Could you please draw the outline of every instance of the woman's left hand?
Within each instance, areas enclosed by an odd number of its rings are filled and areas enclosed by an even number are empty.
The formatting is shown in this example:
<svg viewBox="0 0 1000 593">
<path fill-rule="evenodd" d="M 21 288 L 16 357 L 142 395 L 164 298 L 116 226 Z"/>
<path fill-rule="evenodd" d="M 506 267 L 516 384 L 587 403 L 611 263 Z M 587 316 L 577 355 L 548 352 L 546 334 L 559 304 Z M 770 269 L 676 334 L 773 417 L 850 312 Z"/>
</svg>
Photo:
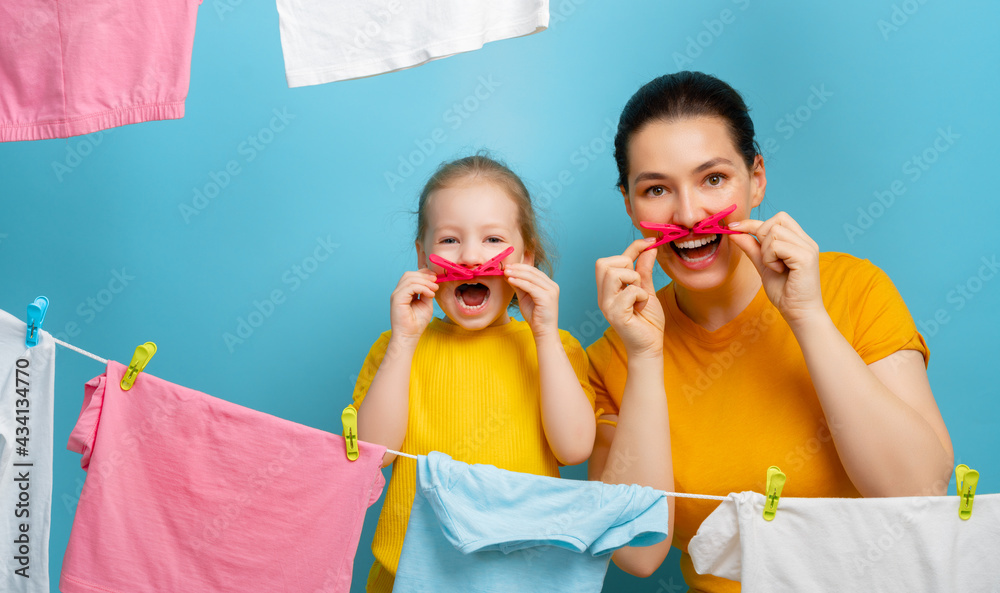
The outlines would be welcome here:
<svg viewBox="0 0 1000 593">
<path fill-rule="evenodd" d="M 748 234 L 730 235 L 730 240 L 746 253 L 761 275 L 763 287 L 769 299 L 790 325 L 804 321 L 817 314 L 826 314 L 820 286 L 818 246 L 787 213 L 781 212 L 766 221 L 747 219 L 733 223 L 728 227 Z"/>
<path fill-rule="evenodd" d="M 528 323 L 536 337 L 550 334 L 558 335 L 558 310 L 559 288 L 557 284 L 543 272 L 536 267 L 525 264 L 505 264 L 504 273 L 507 280 L 514 289 L 518 300 L 518 305 L 523 317 Z"/>
</svg>

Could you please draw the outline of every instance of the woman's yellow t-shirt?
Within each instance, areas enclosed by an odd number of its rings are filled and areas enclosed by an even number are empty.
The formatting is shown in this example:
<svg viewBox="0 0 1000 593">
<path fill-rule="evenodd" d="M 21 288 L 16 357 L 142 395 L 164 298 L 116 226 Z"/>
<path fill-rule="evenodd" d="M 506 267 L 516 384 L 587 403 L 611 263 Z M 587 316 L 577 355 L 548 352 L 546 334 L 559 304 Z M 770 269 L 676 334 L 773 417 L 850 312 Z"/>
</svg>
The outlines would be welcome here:
<svg viewBox="0 0 1000 593">
<path fill-rule="evenodd" d="M 798 344 L 787 324 L 761 289 L 747 308 L 730 323 L 710 333 L 678 310 L 672 284 L 656 292 L 666 314 L 664 345 L 665 387 L 668 401 L 675 486 L 677 492 L 720 495 L 749 490 L 764 492 L 766 469 L 777 464 L 789 476 L 782 495 L 800 497 L 860 497 L 841 464 L 828 426 Z M 865 362 L 870 364 L 902 349 L 918 350 L 927 361 L 928 350 L 899 294 L 887 276 L 869 261 L 838 253 L 820 254 L 820 275 L 824 304 L 836 326 Z M 596 405 L 612 415 L 619 410 L 627 372 L 625 346 L 612 329 L 587 349 L 591 365 L 590 378 L 597 395 Z M 674 546 L 682 550 L 681 569 L 691 590 L 716 593 L 739 591 L 739 583 L 695 573 L 686 546 L 706 516 L 719 504 L 714 501 L 680 498 L 675 501 Z"/>
<path fill-rule="evenodd" d="M 558 463 L 549 447 L 542 428 L 539 373 L 534 339 L 529 324 L 514 320 L 504 325 L 471 331 L 435 318 L 423 333 L 414 354 L 411 370 L 407 432 L 400 451 L 416 455 L 439 451 L 463 462 L 488 464 L 512 471 L 558 477 Z M 398 456 L 393 462 L 392 474 L 372 545 L 376 561 L 369 576 L 368 592 L 391 592 L 415 491 L 416 461 Z M 354 408 L 359 407 L 386 352 L 391 332 L 385 332 L 373 345 L 359 375 L 354 394 Z M 588 364 L 585 352 L 577 340 L 567 332 L 560 330 L 561 341 L 581 385 L 592 405 L 595 395 L 587 378 Z"/>
</svg>

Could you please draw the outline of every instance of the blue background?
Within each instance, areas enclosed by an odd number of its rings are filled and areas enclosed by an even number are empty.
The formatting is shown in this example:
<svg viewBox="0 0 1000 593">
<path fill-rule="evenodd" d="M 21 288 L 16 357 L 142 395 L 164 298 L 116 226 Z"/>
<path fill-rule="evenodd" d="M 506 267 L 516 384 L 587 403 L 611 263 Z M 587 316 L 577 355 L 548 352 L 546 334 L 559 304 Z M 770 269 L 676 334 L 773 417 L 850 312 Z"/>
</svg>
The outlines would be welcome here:
<svg viewBox="0 0 1000 593">
<path fill-rule="evenodd" d="M 0 308 L 20 316 L 39 293 L 52 299 L 44 328 L 63 337 L 77 324 L 71 342 L 101 356 L 127 362 L 136 346 L 150 339 L 160 347 L 148 370 L 165 379 L 294 421 L 335 432 L 369 344 L 388 326 L 387 298 L 402 272 L 414 265 L 412 210 L 420 187 L 438 163 L 486 146 L 511 164 L 533 190 L 558 253 L 555 279 L 562 285 L 561 324 L 588 345 L 607 327 L 597 308 L 592 265 L 597 258 L 620 252 L 634 235 L 613 185 L 616 178 L 610 142 L 621 106 L 640 85 L 661 74 L 687 68 L 713 73 L 740 90 L 750 104 L 767 161 L 768 193 L 761 217 L 787 210 L 823 248 L 868 258 L 891 275 L 932 348 L 929 377 L 955 446 L 956 459 L 982 471 L 980 492 L 1000 492 L 1000 390 L 997 385 L 1000 278 L 982 266 L 1000 253 L 995 227 L 1000 47 L 996 35 L 1000 6 L 991 1 L 847 1 L 834 4 L 716 0 L 695 3 L 553 0 L 550 30 L 400 72 L 359 80 L 295 89 L 286 88 L 274 2 L 206 1 L 200 8 L 185 119 L 127 126 L 79 138 L 0 144 Z M 64 445 L 80 407 L 83 383 L 103 369 L 92 360 L 60 349 L 57 367 L 51 573 L 54 591 L 84 473 Z M 640 581 L 611 568 L 605 591 L 683 591 L 675 551 L 654 577 Z M 354 591 L 362 591 L 380 502 L 369 512 L 356 561 Z M 240 344 L 224 342 L 258 306 L 271 312 Z M 180 210 L 216 182 L 219 194 L 186 218 Z M 325 262 L 309 261 L 321 240 L 336 245 Z M 133 277 L 117 295 L 107 290 L 115 273 Z M 287 115 L 283 130 L 265 133 L 276 111 Z M 884 207 L 875 196 L 896 182 L 897 195 Z M 250 160 L 249 135 L 267 142 Z M 285 298 L 272 309 L 264 301 L 277 289 Z M 933 148 L 940 129 L 954 135 Z M 583 466 L 566 470 L 566 476 L 583 477 Z M 231 160 L 239 173 L 221 175 Z M 465 116 L 456 117 L 455 104 L 465 103 Z M 295 265 L 307 271 L 295 284 Z"/>
</svg>

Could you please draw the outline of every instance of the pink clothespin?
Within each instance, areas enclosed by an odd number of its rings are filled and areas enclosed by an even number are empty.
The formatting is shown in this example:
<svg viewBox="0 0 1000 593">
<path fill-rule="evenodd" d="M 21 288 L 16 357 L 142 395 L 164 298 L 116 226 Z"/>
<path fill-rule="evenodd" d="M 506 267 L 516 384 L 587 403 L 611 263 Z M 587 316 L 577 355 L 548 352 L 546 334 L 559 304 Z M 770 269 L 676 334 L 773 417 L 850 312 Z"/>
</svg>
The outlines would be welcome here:
<svg viewBox="0 0 1000 593">
<path fill-rule="evenodd" d="M 684 237 L 690 234 L 741 234 L 745 231 L 732 230 L 719 224 L 722 219 L 736 210 L 737 205 L 733 204 L 728 208 L 702 220 L 696 223 L 692 229 L 683 226 L 670 224 L 662 224 L 640 221 L 640 227 L 649 230 L 653 230 L 663 233 L 661 237 L 645 250 L 653 249 L 661 245 Z"/>
<path fill-rule="evenodd" d="M 483 276 L 503 276 L 503 270 L 501 261 L 515 251 L 512 245 L 496 256 L 476 267 L 471 269 L 454 263 L 434 254 L 428 256 L 429 261 L 445 269 L 445 273 L 438 273 L 436 283 L 458 280 L 471 280 L 476 277 Z"/>
<path fill-rule="evenodd" d="M 742 234 L 744 231 L 733 230 L 726 227 L 720 226 L 719 222 L 724 218 L 736 210 L 737 205 L 733 204 L 728 208 L 697 223 L 691 232 L 698 234 Z"/>
<path fill-rule="evenodd" d="M 652 223 L 644 221 L 640 223 L 640 227 L 644 229 L 658 231 L 662 236 L 655 242 L 644 250 L 645 251 L 656 248 L 661 245 L 686 236 L 691 232 L 685 227 L 677 225 Z"/>
</svg>

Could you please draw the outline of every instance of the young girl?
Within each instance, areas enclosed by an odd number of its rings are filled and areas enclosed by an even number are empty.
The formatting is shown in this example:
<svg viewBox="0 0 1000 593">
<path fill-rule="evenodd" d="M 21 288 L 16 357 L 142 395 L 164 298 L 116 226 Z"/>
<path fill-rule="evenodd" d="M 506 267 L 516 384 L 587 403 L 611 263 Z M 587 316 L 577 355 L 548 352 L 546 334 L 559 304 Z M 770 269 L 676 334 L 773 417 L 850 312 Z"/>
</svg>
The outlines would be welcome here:
<svg viewBox="0 0 1000 593">
<path fill-rule="evenodd" d="M 416 245 L 419 270 L 404 273 L 390 299 L 391 331 L 383 333 L 372 347 L 359 376 L 354 395 L 360 439 L 403 452 L 423 455 L 435 449 L 467 463 L 483 463 L 514 471 L 558 477 L 558 464 L 571 465 L 585 461 L 591 453 L 595 434 L 594 395 L 586 377 L 588 362 L 579 342 L 558 327 L 558 286 L 541 270 L 548 266 L 527 190 L 519 178 L 504 165 L 479 154 L 442 165 L 424 187 L 419 200 Z M 387 454 L 383 464 L 393 463 L 392 475 L 373 543 L 374 563 L 366 586 L 369 593 L 391 591 L 414 496 L 416 461 Z M 448 271 L 430 261 L 432 255 L 472 271 L 511 249 L 502 260 L 502 274 L 436 281 L 437 274 Z M 526 321 L 513 321 L 506 313 L 514 297 Z M 433 298 L 445 313 L 444 319 L 433 318 Z"/>
</svg>

